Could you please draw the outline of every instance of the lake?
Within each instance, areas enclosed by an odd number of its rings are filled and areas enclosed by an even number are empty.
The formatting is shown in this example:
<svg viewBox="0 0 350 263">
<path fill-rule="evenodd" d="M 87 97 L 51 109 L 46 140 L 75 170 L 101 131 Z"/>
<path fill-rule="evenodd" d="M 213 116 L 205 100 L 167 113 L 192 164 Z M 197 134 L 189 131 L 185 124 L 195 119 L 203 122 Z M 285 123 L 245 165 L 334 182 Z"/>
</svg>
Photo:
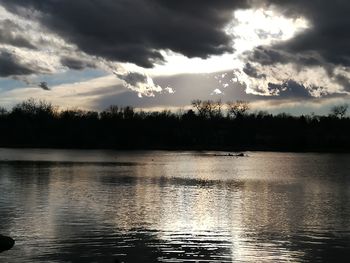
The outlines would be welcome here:
<svg viewBox="0 0 350 263">
<path fill-rule="evenodd" d="M 85 150 L 7 149 L 0 149 L 0 234 L 11 236 L 16 240 L 16 246 L 11 250 L 0 254 L 0 262 L 16 263 L 21 262 L 138 262 L 348 262 L 350 255 L 350 154 L 247 152 L 245 157 L 226 156 L 226 152 L 177 152 L 155 151 L 132 152 Z"/>
</svg>

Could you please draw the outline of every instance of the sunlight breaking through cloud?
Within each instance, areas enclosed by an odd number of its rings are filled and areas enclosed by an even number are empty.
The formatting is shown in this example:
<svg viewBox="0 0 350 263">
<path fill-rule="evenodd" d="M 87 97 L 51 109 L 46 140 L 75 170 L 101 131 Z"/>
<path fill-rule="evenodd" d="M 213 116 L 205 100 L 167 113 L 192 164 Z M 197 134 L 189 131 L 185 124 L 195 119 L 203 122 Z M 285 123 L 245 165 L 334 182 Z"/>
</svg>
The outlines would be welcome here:
<svg viewBox="0 0 350 263">
<path fill-rule="evenodd" d="M 235 81 L 245 86 L 247 94 L 252 94 L 264 96 L 299 97 L 317 97 L 330 96 L 334 94 L 349 94 L 348 89 L 350 81 L 349 67 L 336 65 L 326 61 L 320 54 L 311 50 L 300 54 L 294 54 L 283 48 L 284 44 L 299 38 L 309 30 L 311 30 L 313 25 L 304 18 L 300 16 L 286 17 L 278 13 L 278 9 L 267 10 L 259 9 L 257 10 L 246 10 L 236 11 L 234 23 L 227 29 L 236 39 L 234 47 L 238 51 L 241 63 L 240 66 L 234 69 Z"/>
<path fill-rule="evenodd" d="M 235 48 L 240 61 L 240 65 L 234 69 L 234 82 L 238 82 L 245 86 L 247 94 L 252 94 L 266 96 L 287 96 L 296 97 L 301 96 L 320 97 L 335 94 L 348 94 L 345 84 L 349 83 L 349 75 L 346 69 L 325 63 L 317 62 L 322 60 L 316 53 L 310 52 L 301 56 L 290 54 L 282 50 L 275 50 L 274 47 L 282 45 L 291 39 L 298 38 L 300 34 L 310 29 L 313 26 L 304 18 L 299 16 L 291 18 L 286 17 L 278 13 L 277 9 L 266 10 L 262 9 L 255 10 L 240 10 L 235 12 L 235 18 L 231 25 L 225 30 L 235 38 L 234 48 Z M 329 71 L 333 67 L 333 72 Z"/>
<path fill-rule="evenodd" d="M 261 45 L 269 45 L 281 41 L 285 41 L 292 38 L 302 31 L 306 30 L 310 26 L 307 20 L 303 18 L 297 18 L 293 19 L 284 17 L 283 15 L 274 10 L 256 9 L 251 9 L 247 10 L 238 10 L 234 12 L 234 19 L 225 29 L 226 33 L 230 35 L 235 39 L 234 47 L 238 55 L 248 51 L 249 51 Z"/>
<path fill-rule="evenodd" d="M 139 97 L 151 104 L 147 97 L 155 97 L 160 100 L 164 97 L 169 97 L 166 104 L 176 105 L 189 103 L 193 96 L 207 98 L 214 94 L 229 100 L 234 99 L 238 89 L 245 97 L 259 100 L 268 97 L 272 99 L 303 98 L 316 98 L 347 95 L 350 91 L 350 68 L 348 62 L 346 33 L 340 25 L 348 22 L 338 18 L 337 13 L 345 13 L 350 7 L 344 0 L 336 3 L 311 1 L 303 3 L 299 1 L 256 0 L 226 1 L 221 2 L 209 1 L 166 3 L 162 1 L 155 1 L 154 6 L 149 7 L 147 0 L 130 0 L 129 6 L 124 4 L 118 5 L 111 0 L 106 0 L 107 6 L 98 2 L 88 6 L 85 1 L 34 1 L 0 0 L 0 52 L 1 80 L 8 81 L 19 80 L 27 84 L 31 91 L 39 88 L 38 83 L 45 80 L 50 88 L 63 83 L 68 84 L 72 87 L 79 81 L 78 77 L 59 81 L 55 79 L 67 73 L 78 75 L 86 73 L 86 79 L 93 80 L 94 76 L 89 71 L 99 71 L 102 75 L 111 77 L 110 84 L 115 85 L 114 80 L 118 81 L 121 89 L 134 95 L 134 100 L 130 99 L 129 104 L 139 103 Z M 185 83 L 180 81 L 182 76 L 175 77 L 176 81 L 170 82 L 171 77 L 186 74 L 190 76 Z M 3 89 L 23 89 L 24 86 L 15 81 L 12 87 Z M 187 98 L 180 97 L 181 89 L 186 86 Z M 208 81 L 208 75 L 212 80 L 210 88 L 203 88 Z M 333 34 L 333 28 L 339 28 L 341 34 Z M 70 17 L 70 10 L 74 9 L 77 13 Z M 140 11 L 140 5 L 146 9 L 146 13 Z M 100 94 L 95 94 L 103 99 L 103 90 Z M 198 83 L 198 90 L 191 81 Z M 83 6 L 86 14 L 80 13 Z M 128 30 L 129 26 L 133 26 L 134 31 Z M 123 14 L 129 14 L 123 21 Z M 334 24 L 328 25 L 331 18 Z M 121 21 L 127 25 L 121 27 Z M 332 27 L 332 32 L 325 29 Z M 129 10 L 130 6 L 138 8 Z M 113 75 L 115 68 L 118 72 Z"/>
</svg>

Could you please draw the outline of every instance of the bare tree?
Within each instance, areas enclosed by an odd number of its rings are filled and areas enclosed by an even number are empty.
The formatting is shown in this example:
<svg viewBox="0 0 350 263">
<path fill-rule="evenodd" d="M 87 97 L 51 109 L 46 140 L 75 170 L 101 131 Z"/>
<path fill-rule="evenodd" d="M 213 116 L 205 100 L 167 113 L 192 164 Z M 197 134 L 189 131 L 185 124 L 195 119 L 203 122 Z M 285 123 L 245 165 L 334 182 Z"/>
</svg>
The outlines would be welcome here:
<svg viewBox="0 0 350 263">
<path fill-rule="evenodd" d="M 193 107 L 197 110 L 199 116 L 206 118 L 212 118 L 216 117 L 221 116 L 222 107 L 222 103 L 221 100 L 216 101 L 208 100 L 206 100 L 204 101 L 196 99 L 198 100 L 193 100 L 191 103 Z"/>
<path fill-rule="evenodd" d="M 332 107 L 330 112 L 330 116 L 333 116 L 337 118 L 344 118 L 345 114 L 346 115 L 348 108 L 348 104 L 342 104 L 344 105 L 340 105 L 334 106 Z"/>
<path fill-rule="evenodd" d="M 100 113 L 100 117 L 103 119 L 114 119 L 121 118 L 122 114 L 120 111 L 119 107 L 116 105 L 112 105 Z"/>
<path fill-rule="evenodd" d="M 212 117 L 218 117 L 222 116 L 222 102 L 220 98 L 219 100 L 215 101 L 214 104 L 213 115 Z"/>
<path fill-rule="evenodd" d="M 204 112 L 204 110 L 202 106 L 202 101 L 198 99 L 194 100 L 192 100 L 191 103 L 192 107 L 196 109 L 197 110 L 199 115 L 202 116 Z"/>
<path fill-rule="evenodd" d="M 229 116 L 231 116 L 235 118 L 240 117 L 246 114 L 249 109 L 250 109 L 249 102 L 240 100 L 238 100 L 235 102 L 231 101 L 227 102 L 228 112 Z"/>
<path fill-rule="evenodd" d="M 57 106 L 53 106 L 51 103 L 44 100 L 37 100 L 33 98 L 31 98 L 27 100 L 14 106 L 12 110 L 12 114 L 20 114 L 28 116 L 44 117 L 45 116 L 57 116 L 58 111 L 58 107 Z"/>
<path fill-rule="evenodd" d="M 126 119 L 132 119 L 134 117 L 135 113 L 134 108 L 130 106 L 125 106 L 127 107 L 123 107 L 121 110 L 123 114 L 123 118 Z"/>
<path fill-rule="evenodd" d="M 0 116 L 4 116 L 8 114 L 8 110 L 7 112 L 6 108 L 2 107 L 0 107 Z"/>
</svg>

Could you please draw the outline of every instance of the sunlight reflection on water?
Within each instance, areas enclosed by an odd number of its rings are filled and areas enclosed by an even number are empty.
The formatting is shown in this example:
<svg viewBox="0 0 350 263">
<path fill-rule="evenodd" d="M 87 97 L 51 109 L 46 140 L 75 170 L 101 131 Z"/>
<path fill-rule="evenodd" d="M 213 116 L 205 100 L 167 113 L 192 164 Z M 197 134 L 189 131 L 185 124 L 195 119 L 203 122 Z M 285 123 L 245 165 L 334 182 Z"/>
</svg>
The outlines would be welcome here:
<svg viewBox="0 0 350 263">
<path fill-rule="evenodd" d="M 96 151 L 32 150 L 16 150 L 2 149 L 0 155 L 0 233 L 16 238 L 16 246 L 10 251 L 0 254 L 0 262 L 113 262 L 117 259 L 126 262 L 323 262 L 338 262 L 350 256 L 350 177 L 348 173 L 350 166 L 350 155 L 277 153 L 247 153 L 249 157 L 216 156 L 216 153 L 178 152 L 130 152 Z"/>
</svg>

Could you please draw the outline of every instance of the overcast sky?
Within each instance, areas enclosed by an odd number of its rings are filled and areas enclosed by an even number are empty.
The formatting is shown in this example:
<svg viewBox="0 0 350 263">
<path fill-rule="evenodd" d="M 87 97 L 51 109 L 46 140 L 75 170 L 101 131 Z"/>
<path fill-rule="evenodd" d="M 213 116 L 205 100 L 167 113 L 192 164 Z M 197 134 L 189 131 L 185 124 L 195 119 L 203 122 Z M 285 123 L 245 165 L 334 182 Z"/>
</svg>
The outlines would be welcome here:
<svg viewBox="0 0 350 263">
<path fill-rule="evenodd" d="M 273 112 L 286 111 L 297 114 L 314 112 L 325 114 L 333 104 L 348 103 L 350 88 L 350 29 L 350 1 L 343 0 L 188 0 L 0 0 L 0 105 L 8 107 L 30 97 L 45 99 L 63 107 L 79 107 L 87 109 L 101 110 L 112 104 L 125 105 L 146 108 L 178 108 L 189 106 L 191 99 L 220 99 L 224 101 L 242 99 L 251 101 L 253 109 Z M 49 90 L 42 82 L 47 82 Z"/>
</svg>

